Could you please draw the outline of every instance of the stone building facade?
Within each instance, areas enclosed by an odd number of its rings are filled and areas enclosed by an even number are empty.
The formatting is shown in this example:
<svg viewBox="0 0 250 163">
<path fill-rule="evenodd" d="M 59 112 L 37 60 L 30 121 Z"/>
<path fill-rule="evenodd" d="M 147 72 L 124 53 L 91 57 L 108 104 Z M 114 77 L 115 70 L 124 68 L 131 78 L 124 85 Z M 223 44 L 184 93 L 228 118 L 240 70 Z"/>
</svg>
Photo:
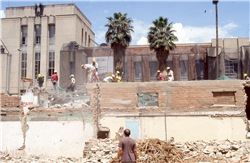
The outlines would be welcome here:
<svg viewBox="0 0 250 163">
<path fill-rule="evenodd" d="M 38 74 L 44 75 L 44 87 L 48 88 L 52 88 L 52 84 L 50 78 L 54 70 L 60 71 L 60 50 L 63 44 L 73 41 L 84 47 L 94 47 L 95 34 L 91 29 L 91 22 L 79 9 L 75 4 L 41 5 L 34 6 L 18 7 L 10 7 L 6 8 L 6 18 L 1 18 L 1 39 L 4 43 L 9 51 L 11 51 L 9 70 L 9 94 L 18 94 L 27 89 L 30 83 L 22 81 L 22 77 L 36 79 Z M 5 49 L 1 55 L 1 92 L 6 92 L 7 78 L 7 58 L 8 51 Z M 20 52 L 15 49 L 23 49 Z"/>
</svg>

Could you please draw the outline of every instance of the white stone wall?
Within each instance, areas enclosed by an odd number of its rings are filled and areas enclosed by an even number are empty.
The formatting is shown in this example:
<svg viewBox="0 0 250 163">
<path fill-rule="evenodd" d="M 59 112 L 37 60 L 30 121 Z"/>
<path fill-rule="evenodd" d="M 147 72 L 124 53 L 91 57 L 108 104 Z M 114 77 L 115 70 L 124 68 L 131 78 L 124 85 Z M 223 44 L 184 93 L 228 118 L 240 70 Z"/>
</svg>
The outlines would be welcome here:
<svg viewBox="0 0 250 163">
<path fill-rule="evenodd" d="M 30 121 L 28 123 L 29 129 L 26 133 L 26 138 L 25 149 L 21 152 L 25 155 L 34 155 L 38 156 L 41 155 L 45 155 L 54 158 L 61 157 L 59 156 L 68 157 L 73 157 L 78 158 L 82 157 L 84 147 L 86 141 L 93 137 L 94 129 L 91 125 L 87 123 L 84 126 L 82 121 Z M 0 128 L 3 134 L 0 134 L 0 138 L 1 142 L 0 151 L 8 151 L 11 153 L 20 153 L 19 149 L 23 144 L 23 133 L 21 127 L 21 122 L 17 121 L 0 121 Z"/>
</svg>

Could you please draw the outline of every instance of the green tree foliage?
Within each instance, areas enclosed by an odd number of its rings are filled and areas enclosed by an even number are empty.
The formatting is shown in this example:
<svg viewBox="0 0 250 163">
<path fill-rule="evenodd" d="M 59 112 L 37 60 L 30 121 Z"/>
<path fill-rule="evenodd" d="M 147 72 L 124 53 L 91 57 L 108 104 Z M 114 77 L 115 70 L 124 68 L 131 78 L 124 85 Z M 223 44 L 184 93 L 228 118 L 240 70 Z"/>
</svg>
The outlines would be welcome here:
<svg viewBox="0 0 250 163">
<path fill-rule="evenodd" d="M 126 17 L 128 13 L 122 14 L 120 12 L 118 13 L 114 13 L 113 17 L 107 17 L 108 21 L 109 20 L 108 24 L 107 24 L 104 26 L 109 28 L 108 29 L 105 35 L 106 42 L 110 44 L 111 44 L 111 48 L 113 48 L 114 56 L 114 64 L 115 70 L 117 70 L 121 72 L 123 69 L 125 57 L 125 52 L 126 48 L 132 40 L 131 33 L 131 31 L 134 32 L 133 30 L 133 26 L 130 24 L 133 22 L 132 19 Z"/>
<path fill-rule="evenodd" d="M 167 58 L 169 54 L 169 50 L 175 50 L 173 49 L 177 46 L 173 43 L 176 41 L 178 41 L 178 39 L 174 34 L 175 30 L 173 30 L 173 25 L 172 27 L 173 22 L 168 23 L 168 18 L 164 18 L 160 16 L 159 19 L 157 19 L 152 22 L 154 26 L 150 27 L 149 30 L 147 38 L 150 45 L 150 50 L 154 50 L 156 53 L 157 58 L 158 62 L 158 69 L 162 70 L 161 71 L 165 70 L 167 66 L 166 63 Z"/>
</svg>

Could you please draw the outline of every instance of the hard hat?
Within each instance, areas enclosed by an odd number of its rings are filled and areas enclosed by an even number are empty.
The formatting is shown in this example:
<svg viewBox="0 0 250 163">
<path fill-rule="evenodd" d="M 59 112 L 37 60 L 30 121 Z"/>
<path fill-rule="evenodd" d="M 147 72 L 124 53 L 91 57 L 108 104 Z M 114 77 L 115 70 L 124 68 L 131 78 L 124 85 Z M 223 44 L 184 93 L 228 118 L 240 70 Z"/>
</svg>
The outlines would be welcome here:
<svg viewBox="0 0 250 163">
<path fill-rule="evenodd" d="M 121 72 L 117 71 L 115 72 L 118 74 Z"/>
<path fill-rule="evenodd" d="M 114 73 L 113 75 L 112 73 L 112 77 L 115 77 Z"/>
<path fill-rule="evenodd" d="M 73 73 L 71 76 L 72 77 L 74 77 Z"/>
<path fill-rule="evenodd" d="M 156 71 L 159 72 L 160 72 L 160 70 Z"/>
<path fill-rule="evenodd" d="M 248 74 L 244 74 L 244 77 L 248 76 L 246 75 Z"/>
<path fill-rule="evenodd" d="M 96 59 L 94 58 L 93 57 L 92 62 L 96 62 Z"/>
<path fill-rule="evenodd" d="M 167 67 L 167 70 L 171 69 L 169 68 L 171 67 Z"/>
<path fill-rule="evenodd" d="M 55 73 L 57 73 L 56 69 L 54 72 Z"/>
<path fill-rule="evenodd" d="M 82 66 L 81 64 L 81 68 L 82 68 L 84 67 L 84 63 Z"/>
<path fill-rule="evenodd" d="M 41 77 L 41 74 L 38 74 L 38 77 Z"/>
</svg>

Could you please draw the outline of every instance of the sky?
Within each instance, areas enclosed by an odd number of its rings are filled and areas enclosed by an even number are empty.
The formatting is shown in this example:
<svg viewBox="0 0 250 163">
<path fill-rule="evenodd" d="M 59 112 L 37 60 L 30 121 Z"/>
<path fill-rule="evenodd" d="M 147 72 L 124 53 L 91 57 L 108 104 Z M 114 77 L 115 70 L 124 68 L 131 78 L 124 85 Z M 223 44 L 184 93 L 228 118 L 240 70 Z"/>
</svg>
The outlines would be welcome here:
<svg viewBox="0 0 250 163">
<path fill-rule="evenodd" d="M 85 0 L 78 1 L 76 0 L 67 1 L 62 0 L 58 1 L 48 1 L 44 0 L 32 1 L 25 1 L 1 0 L 1 9 L 0 13 L 1 19 L 5 17 L 5 7 L 30 6 L 41 3 L 45 5 L 71 3 L 75 3 L 76 5 L 82 12 L 92 23 L 92 30 L 95 34 L 95 41 L 100 44 L 105 42 L 105 34 L 107 30 L 105 26 L 108 22 L 107 17 L 113 16 L 115 12 L 127 13 L 127 17 L 133 20 L 132 26 L 134 27 L 134 32 L 132 32 L 132 41 L 129 45 L 147 45 L 147 35 L 150 26 L 153 26 L 152 21 L 159 18 L 161 16 L 168 18 L 169 22 L 173 22 L 173 26 L 176 31 L 174 34 L 179 38 L 177 43 L 207 43 L 212 41 L 210 40 L 216 37 L 216 28 L 215 6 L 212 2 L 212 0 L 197 0 L 189 1 L 185 0 L 179 1 L 168 0 L 154 1 L 145 0 L 145 1 L 118 0 L 114 1 L 94 0 L 89 1 Z M 219 38 L 246 38 L 246 37 L 250 38 L 250 28 L 249 24 L 250 20 L 250 14 L 249 12 L 250 4 L 249 0 L 242 1 L 238 0 L 219 0 L 218 7 L 218 32 Z"/>
</svg>

